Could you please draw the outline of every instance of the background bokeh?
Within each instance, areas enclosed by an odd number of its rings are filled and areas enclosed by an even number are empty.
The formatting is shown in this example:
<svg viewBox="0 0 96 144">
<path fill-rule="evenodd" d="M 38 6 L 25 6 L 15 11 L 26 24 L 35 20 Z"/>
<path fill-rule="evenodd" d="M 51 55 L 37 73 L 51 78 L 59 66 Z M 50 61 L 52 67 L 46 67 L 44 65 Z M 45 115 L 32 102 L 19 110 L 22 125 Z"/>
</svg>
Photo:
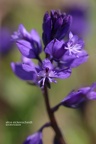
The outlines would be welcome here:
<svg viewBox="0 0 96 144">
<path fill-rule="evenodd" d="M 13 61 L 20 61 L 20 54 L 15 44 L 14 46 L 13 44 L 11 50 L 5 54 L 1 53 L 0 58 L 0 144 L 21 144 L 25 140 L 27 136 L 37 131 L 42 125 L 48 121 L 48 119 L 42 94 L 39 88 L 34 86 L 31 86 L 16 77 L 13 73 L 9 64 Z M 72 1 L 56 0 L 0 0 L 0 22 L 1 28 L 5 28 L 5 27 L 9 29 L 11 33 L 18 28 L 18 25 L 22 23 L 26 28 L 29 32 L 34 27 L 39 33 L 42 37 L 42 23 L 44 12 L 51 9 L 59 9 L 62 4 L 66 5 L 66 2 L 72 3 Z M 96 81 L 96 0 L 86 1 L 82 0 L 83 4 L 87 6 L 89 10 L 89 19 L 90 27 L 87 34 L 85 38 L 86 48 L 90 56 L 87 62 L 77 68 L 74 69 L 70 78 L 63 80 L 58 80 L 58 84 L 52 84 L 52 88 L 49 90 L 50 102 L 52 107 L 59 102 L 73 89 L 78 88 L 82 86 L 87 86 Z M 87 104 L 82 114 L 79 110 L 70 109 L 62 107 L 56 113 L 56 117 L 59 125 L 66 140 L 68 144 L 96 144 L 96 101 L 92 101 Z M 46 128 L 43 132 L 43 138 L 44 144 L 52 144 L 54 133 L 51 128 Z M 34 123 L 20 126 L 6 126 L 6 121 L 31 121 Z M 75 1 L 79 3 L 79 1 Z"/>
</svg>

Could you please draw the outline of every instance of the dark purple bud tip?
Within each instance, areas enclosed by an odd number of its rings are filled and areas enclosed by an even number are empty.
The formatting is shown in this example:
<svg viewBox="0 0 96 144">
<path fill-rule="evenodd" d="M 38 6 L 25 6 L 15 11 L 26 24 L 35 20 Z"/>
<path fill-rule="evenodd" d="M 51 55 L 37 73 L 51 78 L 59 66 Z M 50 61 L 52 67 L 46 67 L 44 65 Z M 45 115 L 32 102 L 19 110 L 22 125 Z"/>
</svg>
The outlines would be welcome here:
<svg viewBox="0 0 96 144">
<path fill-rule="evenodd" d="M 45 13 L 43 20 L 43 32 L 42 36 L 43 40 L 45 46 L 52 40 L 55 38 L 59 39 L 57 40 L 62 40 L 68 32 L 70 28 L 71 20 L 72 19 L 71 16 L 67 15 L 66 14 L 61 12 L 58 10 L 59 11 L 53 10 L 49 13 L 47 13 L 49 12 Z"/>
</svg>

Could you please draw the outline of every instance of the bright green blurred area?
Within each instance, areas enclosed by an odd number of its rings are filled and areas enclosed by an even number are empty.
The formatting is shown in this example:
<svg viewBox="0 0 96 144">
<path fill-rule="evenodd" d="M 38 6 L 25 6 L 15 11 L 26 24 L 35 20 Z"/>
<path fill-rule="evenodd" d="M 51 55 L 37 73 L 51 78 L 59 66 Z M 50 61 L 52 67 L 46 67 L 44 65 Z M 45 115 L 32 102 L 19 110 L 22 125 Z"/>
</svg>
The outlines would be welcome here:
<svg viewBox="0 0 96 144">
<path fill-rule="evenodd" d="M 13 73 L 10 67 L 10 63 L 13 62 L 20 61 L 20 54 L 18 50 L 15 45 L 15 48 L 7 56 L 1 57 L 0 62 L 0 144 L 21 144 L 25 140 L 27 136 L 35 132 L 44 124 L 49 120 L 47 115 L 43 98 L 40 88 L 33 86 L 31 86 L 16 77 Z M 90 56 L 88 62 L 74 69 L 72 74 L 70 78 L 63 80 L 58 80 L 58 84 L 52 84 L 52 88 L 49 90 L 50 102 L 52 107 L 59 102 L 73 89 L 78 88 L 82 86 L 87 86 L 96 81 L 96 39 L 95 41 L 96 35 L 96 0 L 91 0 L 88 4 L 90 8 L 90 22 L 91 26 L 89 35 L 87 36 L 85 41 L 86 45 L 86 49 Z M 0 8 L 0 12 L 3 11 L 0 15 L 0 20 L 3 26 L 7 26 L 13 29 L 17 30 L 19 24 L 22 23 L 29 31 L 34 27 L 39 33 L 42 37 L 42 22 L 43 16 L 45 11 L 55 8 L 59 8 L 60 1 L 53 2 L 49 1 L 37 1 L 24 0 L 18 1 L 4 0 Z M 85 113 L 85 118 L 86 118 L 85 122 L 79 110 L 70 109 L 62 107 L 56 113 L 56 117 L 59 125 L 66 140 L 67 144 L 96 144 L 89 141 L 96 137 L 96 101 L 92 101 L 86 105 Z M 43 132 L 43 136 L 44 144 L 52 144 L 54 133 L 51 128 L 46 128 Z M 6 126 L 6 121 L 32 121 L 32 124 L 28 124 L 19 126 Z"/>
</svg>

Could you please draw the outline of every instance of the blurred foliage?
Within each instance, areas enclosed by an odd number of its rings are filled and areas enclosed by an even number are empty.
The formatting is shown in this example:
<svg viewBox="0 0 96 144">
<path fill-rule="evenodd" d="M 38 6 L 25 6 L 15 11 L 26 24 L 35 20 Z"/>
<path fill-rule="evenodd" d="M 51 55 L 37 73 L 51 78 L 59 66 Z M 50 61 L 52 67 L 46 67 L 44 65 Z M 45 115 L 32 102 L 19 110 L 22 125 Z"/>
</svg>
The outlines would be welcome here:
<svg viewBox="0 0 96 144">
<path fill-rule="evenodd" d="M 14 49 L 4 57 L 1 54 L 0 61 L 0 144 L 21 144 L 27 136 L 33 133 L 41 127 L 48 120 L 48 116 L 47 116 L 43 98 L 42 94 L 39 88 L 34 86 L 33 87 L 22 81 L 15 76 L 12 72 L 10 66 L 10 62 L 15 61 L 20 61 L 20 54 L 14 44 Z M 88 62 L 73 70 L 71 77 L 67 79 L 59 81 L 56 85 L 52 83 L 52 88 L 49 92 L 51 106 L 53 106 L 63 99 L 71 90 L 79 87 L 89 85 L 96 80 L 96 48 L 96 44 L 95 40 L 96 36 L 96 1 L 92 0 L 89 2 L 87 1 L 88 5 L 90 5 L 90 31 L 89 35 L 85 39 L 86 44 L 86 48 L 88 51 L 90 56 Z M 12 0 L 5 0 L 1 1 L 0 12 L 1 12 L 0 17 L 1 26 L 6 26 L 14 30 L 18 29 L 18 24 L 23 23 L 27 30 L 34 28 L 39 32 L 40 36 L 42 36 L 42 23 L 43 15 L 45 11 L 53 8 L 59 8 L 60 4 L 59 2 L 55 3 L 50 1 L 50 4 L 47 0 L 44 2 L 43 0 L 39 1 L 24 0 L 20 1 L 18 0 L 13 2 Z M 56 117 L 61 129 L 68 144 L 96 144 L 91 141 L 96 135 L 96 127 L 95 123 L 96 117 L 96 101 L 88 103 L 84 112 L 84 116 L 81 115 L 80 111 L 66 108 L 62 108 L 56 113 Z M 52 137 L 54 134 L 52 128 L 44 129 L 44 143 L 48 144 L 52 144 Z M 34 122 L 30 125 L 23 125 L 19 127 L 13 126 L 14 127 L 9 126 L 9 127 L 5 125 L 7 121 L 30 121 Z M 85 123 L 83 118 L 86 117 Z M 4 5 L 4 10 L 3 8 Z"/>
</svg>

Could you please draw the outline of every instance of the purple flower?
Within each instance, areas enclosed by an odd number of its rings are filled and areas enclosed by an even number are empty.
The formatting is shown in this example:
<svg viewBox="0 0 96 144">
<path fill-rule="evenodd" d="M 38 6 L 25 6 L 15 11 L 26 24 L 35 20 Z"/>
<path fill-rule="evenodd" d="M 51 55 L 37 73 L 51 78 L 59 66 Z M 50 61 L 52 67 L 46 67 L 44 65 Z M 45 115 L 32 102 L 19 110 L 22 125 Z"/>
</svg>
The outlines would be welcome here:
<svg viewBox="0 0 96 144">
<path fill-rule="evenodd" d="M 59 40 L 62 40 L 69 30 L 71 22 L 71 16 L 69 15 L 64 14 L 66 13 L 61 13 L 60 11 L 52 10 L 50 13 L 50 14 L 47 12 L 45 13 L 43 21 L 43 32 L 42 36 L 43 40 L 45 46 L 52 40 L 55 38 Z"/>
<path fill-rule="evenodd" d="M 29 33 L 22 24 L 19 27 L 17 33 L 16 31 L 12 37 L 14 41 L 15 40 L 19 50 L 23 56 L 22 61 L 23 62 L 15 63 L 11 63 L 11 66 L 13 71 L 17 76 L 23 80 L 28 81 L 30 81 L 37 85 L 41 86 L 39 87 L 44 87 L 44 85 L 47 85 L 50 89 L 50 83 L 54 82 L 55 84 L 56 82 L 55 78 L 63 79 L 68 78 L 71 74 L 71 68 L 74 68 L 87 61 L 88 57 L 87 53 L 84 49 L 84 44 L 83 40 L 79 39 L 77 35 L 73 35 L 70 31 L 68 39 L 62 40 L 65 36 L 69 30 L 71 22 L 71 18 L 70 15 L 66 15 L 66 14 L 59 11 L 52 10 L 50 13 L 51 14 L 47 13 L 44 15 L 43 28 L 43 38 L 44 44 L 45 46 L 44 51 L 46 55 L 46 59 L 42 61 L 39 55 L 42 51 L 42 47 L 40 38 L 38 34 L 34 29 Z M 31 60 L 31 58 L 35 58 L 39 61 L 38 65 L 35 65 Z"/>
<path fill-rule="evenodd" d="M 37 132 L 32 135 L 28 136 L 24 143 L 22 144 L 43 144 L 42 137 L 42 133 L 43 132 L 39 131 Z"/>
<path fill-rule="evenodd" d="M 27 32 L 27 31 L 23 25 L 21 24 L 20 24 L 17 31 L 16 30 L 12 36 L 12 39 L 15 40 L 23 39 L 31 41 L 29 40 L 31 40 L 31 36 L 29 32 Z"/>
<path fill-rule="evenodd" d="M 74 35 L 70 32 L 69 35 L 69 39 L 65 42 L 62 40 L 60 41 L 56 39 L 52 40 L 46 47 L 45 49 L 45 53 L 51 58 L 49 59 L 55 60 L 58 64 L 58 66 L 63 68 L 63 67 L 67 66 L 65 67 L 69 67 L 73 68 L 76 67 L 85 62 L 86 62 L 88 58 L 88 54 L 87 53 L 84 49 L 84 41 L 78 38 L 78 36 Z"/>
<path fill-rule="evenodd" d="M 69 40 L 66 44 L 65 48 L 63 48 L 67 50 L 63 57 L 62 58 L 63 61 L 69 63 L 70 63 L 70 67 L 73 68 L 78 66 L 83 63 L 87 61 L 88 57 L 88 54 L 87 53 L 84 49 L 84 41 L 78 38 L 78 36 L 74 35 L 70 32 L 69 35 Z"/>
<path fill-rule="evenodd" d="M 12 41 L 10 40 L 11 38 L 11 34 L 9 30 L 10 29 L 5 28 L 1 28 L 0 31 L 0 53 L 4 55 L 5 54 L 6 54 L 11 50 L 12 46 Z"/>
<path fill-rule="evenodd" d="M 19 27 L 17 32 L 14 32 L 13 36 L 12 34 L 12 38 L 15 42 L 16 40 L 16 44 L 18 48 L 22 55 L 24 55 L 26 57 L 30 58 L 34 58 L 38 59 L 38 55 L 42 52 L 42 46 L 40 38 L 36 30 L 35 29 L 31 30 L 30 34 L 28 31 L 27 33 L 27 31 L 23 25 L 21 24 Z"/>
<path fill-rule="evenodd" d="M 50 83 L 54 82 L 55 84 L 56 82 L 55 78 L 63 79 L 68 78 L 71 74 L 71 70 L 69 69 L 58 69 L 58 67 L 56 67 L 52 64 L 50 60 L 47 59 L 43 60 L 43 62 L 38 65 L 35 65 L 32 61 L 28 60 L 27 61 L 24 57 L 23 59 L 23 63 L 11 63 L 11 66 L 13 71 L 17 76 L 23 80 L 29 81 L 33 81 L 33 82 L 41 87 L 44 87 L 45 83 L 50 89 Z"/>
<path fill-rule="evenodd" d="M 35 64 L 29 59 L 25 57 L 22 57 L 22 62 L 13 63 L 12 61 L 11 65 L 12 69 L 15 74 L 20 78 L 23 80 L 30 81 L 34 81 L 35 84 L 36 77 L 36 73 Z"/>
<path fill-rule="evenodd" d="M 74 91 L 74 90 L 67 95 L 67 97 L 65 97 L 63 101 L 62 101 L 60 105 L 61 105 L 72 108 L 76 108 L 80 107 L 83 103 L 89 100 L 96 100 L 96 94 L 95 90 L 96 86 L 96 83 L 94 83 L 89 87 L 85 87 L 81 88 L 76 91 Z"/>
</svg>

